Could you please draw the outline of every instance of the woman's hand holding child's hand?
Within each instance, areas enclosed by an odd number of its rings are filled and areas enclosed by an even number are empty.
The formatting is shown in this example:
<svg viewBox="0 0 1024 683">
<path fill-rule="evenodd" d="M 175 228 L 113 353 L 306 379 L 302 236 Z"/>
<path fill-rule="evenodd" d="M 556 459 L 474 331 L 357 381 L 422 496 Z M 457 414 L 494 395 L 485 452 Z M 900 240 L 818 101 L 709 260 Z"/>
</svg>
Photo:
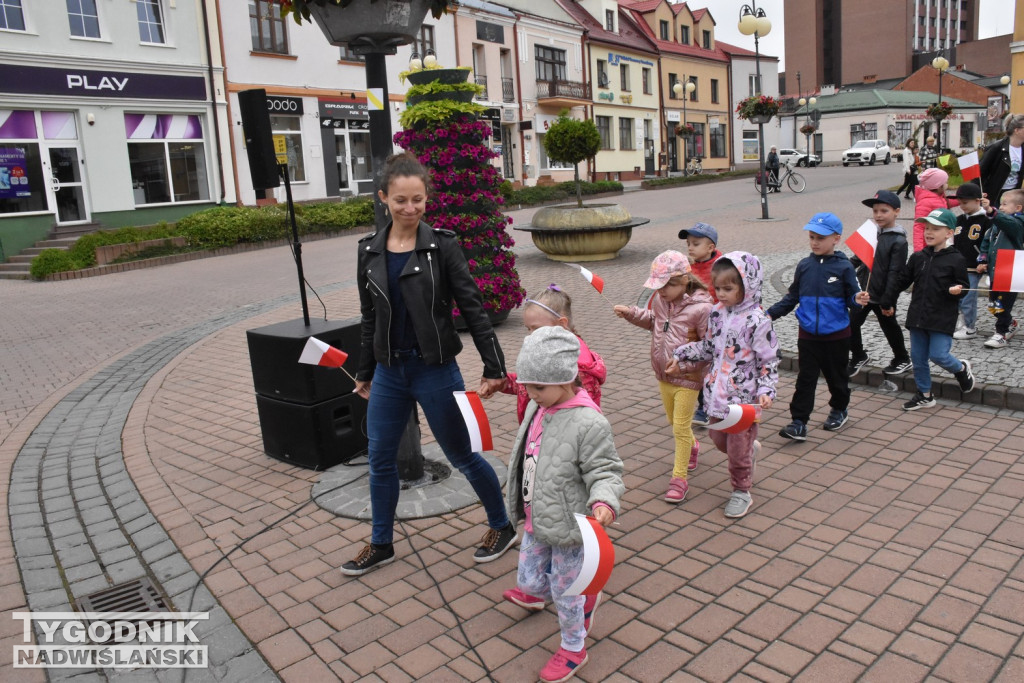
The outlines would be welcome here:
<svg viewBox="0 0 1024 683">
<path fill-rule="evenodd" d="M 948 290 L 950 295 L 957 296 L 961 294 L 963 290 L 963 286 L 959 284 L 952 286 Z"/>
<path fill-rule="evenodd" d="M 592 509 L 593 517 L 603 526 L 607 526 L 614 521 L 614 514 L 609 508 L 604 505 L 599 505 Z"/>
<path fill-rule="evenodd" d="M 771 397 L 765 394 L 759 396 L 758 402 L 762 409 L 768 409 L 772 407 L 773 401 Z"/>
<path fill-rule="evenodd" d="M 500 378 L 494 379 L 482 377 L 480 387 L 478 391 L 479 397 L 486 399 L 490 397 L 495 393 L 499 391 L 506 385 L 506 378 Z"/>
<path fill-rule="evenodd" d="M 612 308 L 614 312 L 617 317 L 624 318 L 629 311 L 629 307 L 622 305 L 616 305 Z"/>
</svg>

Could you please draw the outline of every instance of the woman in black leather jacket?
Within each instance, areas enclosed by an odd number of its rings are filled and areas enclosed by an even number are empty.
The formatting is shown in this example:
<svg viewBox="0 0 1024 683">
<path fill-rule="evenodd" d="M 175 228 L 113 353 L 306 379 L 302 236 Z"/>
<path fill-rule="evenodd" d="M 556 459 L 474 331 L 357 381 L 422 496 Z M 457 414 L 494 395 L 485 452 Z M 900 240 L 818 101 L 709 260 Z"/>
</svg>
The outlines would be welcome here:
<svg viewBox="0 0 1024 683">
<path fill-rule="evenodd" d="M 434 229 L 421 220 L 426 208 L 429 178 L 427 169 L 409 153 L 390 156 L 383 171 L 379 195 L 392 216 L 392 224 L 359 240 L 357 280 L 362 314 L 361 352 L 355 392 L 369 401 L 367 416 L 371 501 L 373 524 L 370 544 L 340 569 L 346 575 L 360 575 L 394 560 L 393 527 L 399 494 L 397 455 L 399 443 L 415 404 L 419 402 L 434 436 L 452 465 L 465 476 L 485 507 L 489 528 L 473 558 L 478 562 L 495 561 L 518 537 L 506 514 L 500 483 L 491 465 L 471 449 L 469 436 L 452 392 L 466 389 L 454 356 L 463 348 L 452 319 L 452 305 L 457 305 L 484 363 L 479 392 L 485 396 L 504 386 L 506 374 L 503 353 L 483 308 L 482 299 L 453 231 Z"/>
<path fill-rule="evenodd" d="M 1024 180 L 1024 172 L 1021 168 L 1022 164 L 1022 145 L 1024 145 L 1024 115 L 1011 115 L 1006 118 L 1005 127 L 1006 137 L 988 147 L 985 151 L 979 163 L 982 189 L 993 206 L 998 206 L 1002 193 L 1009 189 L 1020 189 Z"/>
</svg>

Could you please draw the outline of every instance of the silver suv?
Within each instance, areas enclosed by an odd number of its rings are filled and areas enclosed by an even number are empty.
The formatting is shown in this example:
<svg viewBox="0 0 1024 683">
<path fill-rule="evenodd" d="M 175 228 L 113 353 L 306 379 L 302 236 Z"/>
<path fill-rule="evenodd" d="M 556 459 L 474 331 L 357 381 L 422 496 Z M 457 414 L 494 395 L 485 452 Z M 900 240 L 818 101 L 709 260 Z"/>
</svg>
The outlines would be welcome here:
<svg viewBox="0 0 1024 683">
<path fill-rule="evenodd" d="M 842 160 L 843 166 L 848 166 L 852 163 L 874 165 L 877 160 L 881 160 L 885 164 L 889 164 L 891 160 L 891 152 L 889 147 L 885 141 L 879 140 L 861 140 L 856 143 L 849 149 L 844 152 L 842 156 Z"/>
</svg>

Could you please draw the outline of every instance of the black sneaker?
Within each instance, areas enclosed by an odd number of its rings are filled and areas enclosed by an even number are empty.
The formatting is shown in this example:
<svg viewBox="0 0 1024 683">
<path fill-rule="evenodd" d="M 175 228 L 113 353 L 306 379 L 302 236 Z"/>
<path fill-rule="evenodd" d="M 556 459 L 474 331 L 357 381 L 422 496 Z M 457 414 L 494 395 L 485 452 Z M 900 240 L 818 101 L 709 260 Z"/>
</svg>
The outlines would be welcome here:
<svg viewBox="0 0 1024 683">
<path fill-rule="evenodd" d="M 797 441 L 805 441 L 807 433 L 806 426 L 801 420 L 793 420 L 790 424 L 783 428 L 779 433 L 783 438 L 785 438 Z"/>
<path fill-rule="evenodd" d="M 359 576 L 379 567 L 393 562 L 395 557 L 393 544 L 381 545 L 367 544 L 354 560 L 344 563 L 340 569 L 343 574 L 351 576 Z"/>
<path fill-rule="evenodd" d="M 933 395 L 926 396 L 918 390 L 910 401 L 908 401 L 903 404 L 903 409 L 906 411 L 911 411 L 923 408 L 932 407 L 936 405 L 936 401 Z"/>
<path fill-rule="evenodd" d="M 847 371 L 850 378 L 856 376 L 867 363 L 869 359 L 866 355 L 864 358 L 857 360 L 852 360 L 849 362 Z"/>
<path fill-rule="evenodd" d="M 478 563 L 490 562 L 497 559 L 514 544 L 518 537 L 515 527 L 510 523 L 501 530 L 488 529 L 481 542 L 481 546 L 475 551 L 474 560 Z"/>
<path fill-rule="evenodd" d="M 963 394 L 971 392 L 975 387 L 975 382 L 970 363 L 971 362 L 961 359 L 963 367 L 961 371 L 954 373 Z"/>
<path fill-rule="evenodd" d="M 887 375 L 899 375 L 904 373 L 913 368 L 913 362 L 909 359 L 894 359 L 883 369 L 883 373 Z"/>
<path fill-rule="evenodd" d="M 838 431 L 841 427 L 845 425 L 849 418 L 848 411 L 842 411 L 834 409 L 830 411 L 829 415 L 824 424 L 824 429 L 830 431 Z"/>
</svg>

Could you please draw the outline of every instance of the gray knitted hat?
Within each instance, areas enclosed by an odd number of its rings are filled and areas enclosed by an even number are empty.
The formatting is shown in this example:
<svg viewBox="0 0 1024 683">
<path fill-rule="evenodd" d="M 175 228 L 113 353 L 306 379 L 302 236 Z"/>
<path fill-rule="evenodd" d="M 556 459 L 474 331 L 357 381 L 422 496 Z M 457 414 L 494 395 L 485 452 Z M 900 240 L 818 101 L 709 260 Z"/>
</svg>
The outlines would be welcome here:
<svg viewBox="0 0 1024 683">
<path fill-rule="evenodd" d="M 560 326 L 540 327 L 525 338 L 516 363 L 517 381 L 522 384 L 558 385 L 572 383 L 578 374 L 578 362 L 580 350 L 579 341 L 573 333 Z"/>
</svg>

